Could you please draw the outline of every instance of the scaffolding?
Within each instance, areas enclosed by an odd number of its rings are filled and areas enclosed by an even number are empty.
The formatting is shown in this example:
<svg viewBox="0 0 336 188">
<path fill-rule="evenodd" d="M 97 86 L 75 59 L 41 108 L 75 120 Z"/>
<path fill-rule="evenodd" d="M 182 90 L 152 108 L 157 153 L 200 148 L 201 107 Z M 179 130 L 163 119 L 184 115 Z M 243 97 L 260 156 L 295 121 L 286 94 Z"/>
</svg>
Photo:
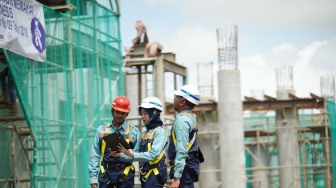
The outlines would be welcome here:
<svg viewBox="0 0 336 188">
<path fill-rule="evenodd" d="M 116 10 L 102 6 L 93 0 L 71 0 L 65 6 L 51 7 L 44 6 L 46 25 L 47 61 L 42 63 L 34 61 L 5 50 L 0 53 L 0 59 L 7 62 L 14 79 L 18 96 L 19 116 L 0 118 L 1 154 L 0 187 L 85 187 L 89 185 L 88 165 L 90 146 L 98 126 L 111 120 L 110 105 L 115 97 L 126 93 L 123 64 L 136 71 L 134 75 L 138 78 L 138 101 L 131 102 L 136 105 L 147 95 L 158 95 L 162 101 L 165 101 L 163 85 L 163 72 L 173 72 L 174 78 L 168 81 L 174 82 L 174 88 L 178 85 L 178 76 L 182 77 L 181 83 L 185 84 L 186 68 L 177 64 L 173 53 L 161 53 L 155 58 L 143 58 L 141 53 L 124 62 L 121 56 L 121 40 L 119 22 L 119 6 L 115 3 Z M 336 125 L 335 102 L 325 98 L 334 97 L 334 85 L 328 85 L 322 98 L 311 93 L 310 98 L 300 98 L 293 94 L 288 94 L 288 100 L 278 99 L 264 94 L 262 99 L 247 96 L 243 102 L 245 147 L 247 187 L 280 187 L 280 170 L 286 168 L 298 169 L 299 174 L 297 179 L 299 187 L 333 187 L 335 176 L 336 146 L 331 144 L 336 135 Z M 217 187 L 221 186 L 219 162 L 221 157 L 218 150 L 223 144 L 219 143 L 217 104 L 214 100 L 204 101 L 195 109 L 200 130 L 198 139 L 206 159 L 205 163 L 201 164 L 201 178 L 197 185 L 199 187 Z M 296 112 L 296 124 L 289 127 L 295 131 L 296 144 L 299 158 L 297 165 L 287 166 L 280 165 L 277 132 L 283 128 L 275 125 L 280 121 L 286 123 L 286 116 L 277 117 L 275 113 L 289 110 Z M 222 69 L 237 70 L 237 55 L 236 40 L 228 44 L 222 44 L 225 50 L 219 51 L 221 60 L 229 63 L 227 68 L 223 64 Z M 152 74 L 160 80 L 152 84 L 154 88 L 160 87 L 156 92 L 142 94 L 146 89 L 141 87 L 144 74 Z M 166 103 L 165 114 L 173 115 L 172 104 Z M 0 106 L 0 116 L 9 110 L 4 106 Z M 142 52 L 144 46 L 138 46 Z M 146 67 L 152 67 L 150 72 Z M 130 71 L 127 76 L 134 73 Z"/>
<path fill-rule="evenodd" d="M 0 187 L 85 187 L 89 184 L 88 161 L 91 144 L 97 127 L 102 124 L 104 119 L 111 118 L 110 111 L 110 105 L 116 96 L 125 94 L 123 63 L 121 54 L 121 39 L 119 21 L 119 8 L 114 10 L 103 6 L 92 0 L 70 0 L 63 6 L 52 7 L 44 6 L 47 53 L 47 58 L 45 62 L 37 62 L 3 49 L 2 56 L 8 64 L 10 71 L 14 78 L 18 99 L 19 117 L 1 118 L 0 133 L 2 151 L 0 155 L 2 169 L 0 173 Z M 5 114 L 7 109 L 3 106 L 0 113 Z M 113 3 L 117 5 L 117 1 L 110 1 L 112 7 Z"/>
<path fill-rule="evenodd" d="M 290 93 L 287 100 L 281 100 L 265 95 L 263 99 L 258 99 L 246 96 L 243 102 L 244 116 L 244 125 L 246 168 L 247 182 L 246 187 L 281 187 L 280 178 L 280 170 L 285 168 L 298 170 L 297 187 L 303 188 L 310 187 L 314 188 L 333 187 L 335 178 L 334 169 L 336 147 L 332 143 L 336 134 L 335 130 L 335 102 L 312 94 L 310 98 L 300 98 Z M 212 101 L 205 101 L 193 110 L 197 116 L 199 130 L 198 137 L 201 149 L 204 151 L 206 160 L 201 166 L 201 173 L 199 187 L 221 187 L 221 182 L 220 175 L 221 171 L 219 161 L 220 158 L 226 156 L 220 156 L 219 147 L 226 147 L 219 142 L 219 136 L 217 118 L 217 104 Z M 276 110 L 294 109 L 297 113 L 297 123 L 289 128 L 297 131 L 294 136 L 297 141 L 294 145 L 297 149 L 299 158 L 296 165 L 281 165 L 279 162 L 279 147 L 278 132 L 285 128 L 277 126 Z M 280 119 L 286 124 L 285 117 Z M 281 152 L 286 154 L 286 150 Z M 286 155 L 292 155 L 291 152 Z"/>
<path fill-rule="evenodd" d="M 335 176 L 334 171 L 335 154 L 336 148 L 332 143 L 335 135 L 335 122 L 334 81 L 332 76 L 321 77 L 321 89 L 322 97 L 311 93 L 309 98 L 301 98 L 295 95 L 293 80 L 293 68 L 288 66 L 276 69 L 277 83 L 277 98 L 268 95 L 258 96 L 258 98 L 245 96 L 243 103 L 244 119 L 244 139 L 245 161 L 240 156 L 235 155 L 242 164 L 245 162 L 246 187 L 271 188 L 286 188 L 290 187 L 297 188 L 311 188 L 334 187 Z M 201 149 L 205 150 L 206 160 L 201 166 L 201 175 L 199 187 L 226 187 L 234 182 L 229 180 L 233 179 L 232 175 L 238 171 L 234 169 L 228 171 L 232 164 L 239 168 L 241 164 L 227 163 L 232 153 L 228 155 L 221 151 L 236 151 L 231 149 L 240 146 L 240 137 L 223 132 L 223 126 L 226 132 L 231 132 L 230 123 L 219 123 L 220 116 L 231 120 L 233 115 L 233 108 L 239 105 L 232 103 L 236 96 L 232 96 L 223 101 L 215 102 L 211 100 L 203 100 L 194 110 L 197 116 L 199 131 L 199 144 Z M 238 67 L 236 28 L 229 25 L 224 25 L 217 28 L 219 70 L 227 70 L 227 74 L 233 74 Z M 220 103 L 231 104 L 232 111 L 224 114 L 217 111 Z M 229 88 L 218 88 L 223 90 L 218 96 L 230 95 Z M 220 137 L 231 137 L 235 139 L 225 142 Z M 240 175 L 234 179 L 243 182 L 245 178 Z M 225 78 L 218 78 L 218 82 L 224 84 Z M 230 84 L 237 84 L 231 80 Z M 239 187 L 244 187 L 239 183 Z"/>
</svg>

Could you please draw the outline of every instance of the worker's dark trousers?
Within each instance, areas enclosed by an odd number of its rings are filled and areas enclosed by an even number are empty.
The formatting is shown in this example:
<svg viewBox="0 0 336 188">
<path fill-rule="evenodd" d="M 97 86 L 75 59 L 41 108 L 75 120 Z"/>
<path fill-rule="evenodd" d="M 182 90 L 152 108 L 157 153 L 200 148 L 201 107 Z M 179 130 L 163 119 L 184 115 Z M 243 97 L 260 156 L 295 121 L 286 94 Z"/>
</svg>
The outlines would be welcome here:
<svg viewBox="0 0 336 188">
<path fill-rule="evenodd" d="M 134 171 L 130 171 L 128 174 L 127 178 L 121 183 L 118 182 L 119 174 L 122 173 L 109 172 L 109 170 L 107 170 L 108 175 L 109 175 L 111 183 L 107 185 L 105 182 L 105 181 L 101 176 L 99 173 L 99 188 L 114 188 L 115 185 L 118 188 L 133 188 L 134 186 Z"/>
<path fill-rule="evenodd" d="M 179 188 L 194 188 L 194 183 L 192 179 L 190 177 L 188 173 L 184 170 L 180 179 L 180 184 Z M 195 159 L 190 159 L 192 160 L 187 160 L 187 164 L 190 169 L 194 170 L 198 177 L 199 177 L 199 162 Z M 174 170 L 171 169 L 170 172 L 170 177 L 171 179 L 174 178 Z"/>
</svg>

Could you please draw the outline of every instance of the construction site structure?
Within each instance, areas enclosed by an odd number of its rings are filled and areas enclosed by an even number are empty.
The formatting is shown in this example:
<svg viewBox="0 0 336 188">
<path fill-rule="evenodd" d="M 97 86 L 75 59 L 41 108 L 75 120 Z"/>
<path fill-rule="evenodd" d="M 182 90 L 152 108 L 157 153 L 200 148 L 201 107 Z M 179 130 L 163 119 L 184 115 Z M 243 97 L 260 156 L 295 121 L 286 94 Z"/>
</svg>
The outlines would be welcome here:
<svg viewBox="0 0 336 188">
<path fill-rule="evenodd" d="M 110 1 L 110 7 L 103 6 L 93 0 L 71 0 L 52 5 L 45 1 L 44 11 L 46 29 L 47 59 L 43 64 L 3 49 L 0 54 L 1 61 L 6 61 L 14 78 L 18 99 L 17 104 L 19 111 L 18 116 L 0 118 L 0 128 L 1 146 L 0 158 L 2 170 L 0 170 L 0 188 L 17 187 L 23 188 L 34 187 L 38 188 L 51 187 L 88 187 L 89 183 L 88 164 L 91 147 L 97 127 L 112 120 L 110 112 L 113 99 L 121 94 L 131 97 L 132 113 L 128 118 L 142 129 L 140 119 L 136 109 L 141 100 L 147 96 L 152 95 L 165 102 L 164 116 L 167 132 L 174 119 L 174 113 L 171 102 L 167 99 L 165 82 L 173 83 L 174 89 L 186 83 L 187 68 L 176 63 L 175 53 L 164 53 L 160 48 L 156 57 L 143 58 L 144 46 L 134 46 L 134 52 L 129 60 L 123 60 L 119 20 L 120 14 L 118 0 Z M 240 104 L 236 101 L 235 105 L 242 107 L 241 122 L 244 145 L 230 147 L 243 147 L 245 156 L 241 163 L 245 165 L 246 187 L 278 187 L 291 186 L 299 187 L 330 188 L 334 186 L 335 174 L 335 146 L 331 142 L 336 136 L 336 121 L 334 92 L 330 91 L 334 86 L 332 81 L 323 81 L 327 97 L 311 93 L 309 98 L 300 98 L 291 91 L 295 88 L 281 87 L 276 97 L 264 94 L 263 99 L 246 96 Z M 219 103 L 230 103 L 231 97 L 220 101 L 201 99 L 200 105 L 194 109 L 199 129 L 198 137 L 201 149 L 205 155 L 205 162 L 200 165 L 201 176 L 195 187 L 222 187 L 223 165 L 226 156 L 219 151 L 233 144 L 220 142 L 221 138 L 219 123 L 223 121 L 222 112 L 218 113 Z M 234 59 L 227 59 L 228 65 L 223 65 L 228 70 L 237 70 L 237 63 Z M 219 52 L 237 55 L 237 48 Z M 7 106 L 0 106 L 0 116 L 8 112 Z M 166 74 L 173 74 L 173 79 L 168 79 Z"/>
<path fill-rule="evenodd" d="M 321 78 L 321 97 L 312 93 L 309 98 L 301 98 L 295 95 L 293 80 L 293 67 L 281 67 L 276 69 L 277 87 L 277 98 L 262 93 L 252 97 L 246 96 L 242 102 L 244 114 L 244 121 L 243 125 L 245 160 L 236 155 L 240 162 L 245 165 L 246 181 L 246 187 L 324 187 L 334 187 L 333 182 L 335 178 L 333 162 L 336 160 L 333 154 L 336 149 L 331 143 L 332 139 L 335 135 L 335 114 L 334 81 L 332 76 L 328 75 Z M 225 163 L 227 155 L 223 155 L 219 148 L 224 148 L 228 150 L 232 147 L 238 148 L 237 141 L 225 142 L 220 141 L 225 134 L 220 130 L 222 125 L 219 120 L 223 113 L 219 111 L 218 105 L 221 102 L 233 105 L 232 98 L 228 97 L 226 101 L 222 101 L 204 100 L 195 108 L 194 113 L 196 114 L 200 131 L 198 137 L 201 149 L 205 150 L 205 163 L 201 164 L 201 175 L 199 187 L 228 187 L 232 182 L 226 182 L 225 178 L 238 172 L 234 170 L 225 173 L 222 168 L 230 168 L 231 164 Z M 218 38 L 220 47 L 227 46 L 219 51 L 219 69 L 230 70 L 234 70 L 239 66 L 235 63 L 237 51 L 235 47 L 237 43 L 223 40 L 227 37 L 232 41 L 235 37 L 229 37 L 233 30 L 229 26 L 224 35 Z M 217 89 L 227 94 L 227 87 Z M 205 72 L 199 72 L 199 77 Z M 230 83 L 234 85 L 233 78 Z M 222 82 L 219 77 L 218 83 Z M 231 79 L 226 79 L 227 83 Z M 236 179 L 245 177 L 236 177 Z"/>
<path fill-rule="evenodd" d="M 332 140 L 336 135 L 335 128 L 336 124 L 335 104 L 334 99 L 329 99 L 310 93 L 310 97 L 301 98 L 295 95 L 291 89 L 288 93 L 282 89 L 278 89 L 279 97 L 273 97 L 264 93 L 262 97 L 245 96 L 242 103 L 244 114 L 244 146 L 246 162 L 245 170 L 246 176 L 246 187 L 265 187 L 269 188 L 282 187 L 316 187 L 320 188 L 325 187 L 334 187 L 334 181 L 335 177 L 334 170 L 335 155 L 336 147 L 332 144 Z M 199 183 L 199 187 L 222 187 L 221 175 L 222 171 L 221 167 L 220 159 L 227 157 L 221 155 L 219 148 L 233 143 L 223 143 L 219 141 L 220 137 L 218 115 L 219 117 L 217 101 L 207 100 L 203 100 L 201 104 L 194 109 L 194 113 L 196 114 L 199 128 L 198 138 L 201 150 L 205 153 L 205 161 L 201 166 L 201 177 Z"/>
<path fill-rule="evenodd" d="M 132 51 L 129 58 L 125 59 L 126 75 L 126 86 L 127 84 L 126 92 L 127 96 L 130 96 L 131 104 L 140 104 L 143 99 L 150 96 L 154 96 L 160 99 L 160 101 L 167 101 L 166 96 L 166 92 L 171 94 L 171 98 L 174 98 L 172 91 L 166 91 L 165 87 L 167 82 L 171 85 L 173 85 L 173 89 L 176 89 L 186 83 L 187 77 L 187 68 L 181 65 L 176 62 L 175 54 L 171 52 L 163 52 L 163 46 L 160 45 L 157 49 L 157 55 L 154 57 L 144 57 L 145 49 L 146 44 L 132 46 Z M 166 111 L 166 102 L 163 102 L 163 121 L 165 117 L 166 117 L 168 123 L 171 122 L 171 118 L 174 113 L 168 113 L 172 110 Z M 138 124 L 139 126 L 139 130 L 142 131 L 142 122 L 137 110 L 135 110 L 129 114 L 133 116 L 138 116 L 139 120 Z M 170 73 L 172 75 L 166 75 Z M 165 115 L 167 113 L 167 117 Z"/>
</svg>

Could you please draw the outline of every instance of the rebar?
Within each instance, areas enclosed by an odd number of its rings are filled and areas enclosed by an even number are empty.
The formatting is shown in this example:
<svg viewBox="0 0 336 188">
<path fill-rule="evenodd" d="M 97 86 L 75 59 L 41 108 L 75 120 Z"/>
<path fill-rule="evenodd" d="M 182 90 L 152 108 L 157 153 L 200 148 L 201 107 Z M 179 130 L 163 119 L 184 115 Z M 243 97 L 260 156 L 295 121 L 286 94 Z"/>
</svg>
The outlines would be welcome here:
<svg viewBox="0 0 336 188">
<path fill-rule="evenodd" d="M 218 53 L 218 60 L 219 70 L 234 70 L 238 69 L 238 64 L 237 35 L 237 25 L 222 25 L 217 28 Z"/>
<path fill-rule="evenodd" d="M 335 101 L 335 81 L 334 76 L 326 74 L 326 75 L 320 77 L 320 82 L 321 96 L 329 100 Z"/>
</svg>

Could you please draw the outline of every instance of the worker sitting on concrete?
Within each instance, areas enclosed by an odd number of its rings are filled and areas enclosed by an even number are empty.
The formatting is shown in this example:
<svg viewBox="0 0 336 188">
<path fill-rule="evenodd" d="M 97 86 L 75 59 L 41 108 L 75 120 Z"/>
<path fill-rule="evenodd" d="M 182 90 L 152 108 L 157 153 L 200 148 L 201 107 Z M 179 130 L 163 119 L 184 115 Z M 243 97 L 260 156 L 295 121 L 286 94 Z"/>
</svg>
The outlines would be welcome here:
<svg viewBox="0 0 336 188">
<path fill-rule="evenodd" d="M 141 22 L 143 21 L 138 20 L 136 23 L 135 27 L 137 31 L 137 36 L 132 41 L 134 46 L 136 45 L 140 45 L 144 44 L 144 45 L 148 43 L 148 39 L 146 26 Z"/>
<path fill-rule="evenodd" d="M 162 50 L 162 46 L 158 43 L 160 42 L 154 41 L 156 42 L 151 42 L 146 44 L 144 56 L 145 58 L 152 57 L 156 57 L 158 52 Z"/>
<path fill-rule="evenodd" d="M 135 25 L 135 27 L 137 31 L 137 37 L 132 40 L 133 46 L 131 47 L 125 47 L 125 53 L 126 53 L 124 58 L 125 60 L 130 58 L 134 51 L 134 46 L 145 46 L 144 52 L 143 53 L 145 58 L 152 57 L 156 57 L 158 52 L 160 52 L 162 49 L 162 45 L 158 43 L 160 42 L 155 41 L 153 42 L 149 42 L 147 32 L 146 26 L 141 22 L 143 21 L 138 20 Z"/>
</svg>

